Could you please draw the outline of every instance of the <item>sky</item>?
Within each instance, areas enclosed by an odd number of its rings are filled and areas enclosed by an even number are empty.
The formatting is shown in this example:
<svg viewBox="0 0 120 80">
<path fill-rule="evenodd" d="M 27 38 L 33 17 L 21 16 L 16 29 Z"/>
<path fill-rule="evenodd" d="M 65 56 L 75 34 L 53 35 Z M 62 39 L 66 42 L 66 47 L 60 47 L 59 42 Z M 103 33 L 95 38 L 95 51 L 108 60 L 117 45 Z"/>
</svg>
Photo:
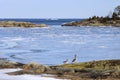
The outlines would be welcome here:
<svg viewBox="0 0 120 80">
<path fill-rule="evenodd" d="M 109 14 L 110 12 L 114 10 L 114 8 L 120 4 L 120 0 L 0 0 L 0 18 L 87 18 L 91 16 L 97 15 L 98 16 L 105 16 Z"/>
</svg>

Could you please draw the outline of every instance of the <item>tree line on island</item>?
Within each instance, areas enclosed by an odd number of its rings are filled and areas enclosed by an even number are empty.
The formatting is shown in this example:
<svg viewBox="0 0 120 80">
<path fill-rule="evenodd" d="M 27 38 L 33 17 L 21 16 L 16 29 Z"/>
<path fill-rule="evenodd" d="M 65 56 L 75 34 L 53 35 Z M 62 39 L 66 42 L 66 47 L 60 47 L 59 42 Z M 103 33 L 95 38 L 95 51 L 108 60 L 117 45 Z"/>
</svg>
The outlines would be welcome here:
<svg viewBox="0 0 120 80">
<path fill-rule="evenodd" d="M 117 6 L 114 10 L 114 12 L 113 13 L 109 15 L 104 17 L 102 16 L 103 17 L 95 16 L 91 17 L 88 19 L 89 21 L 92 20 L 97 20 L 101 22 L 101 23 L 105 23 L 109 21 L 113 22 L 112 21 L 120 22 L 119 19 L 120 21 L 120 6 Z"/>
<path fill-rule="evenodd" d="M 120 6 L 117 6 L 114 10 L 114 11 L 111 15 L 103 17 L 104 16 L 101 17 L 97 16 L 93 16 L 87 19 L 80 21 L 69 22 L 62 25 L 63 26 L 113 26 L 120 27 Z"/>
<path fill-rule="evenodd" d="M 101 17 L 97 16 L 90 17 L 88 20 L 90 21 L 91 20 L 96 20 L 94 19 L 101 21 L 102 23 L 112 20 L 117 21 L 115 20 L 120 20 L 120 15 L 115 12 L 114 13 L 113 11 L 112 16 Z"/>
</svg>

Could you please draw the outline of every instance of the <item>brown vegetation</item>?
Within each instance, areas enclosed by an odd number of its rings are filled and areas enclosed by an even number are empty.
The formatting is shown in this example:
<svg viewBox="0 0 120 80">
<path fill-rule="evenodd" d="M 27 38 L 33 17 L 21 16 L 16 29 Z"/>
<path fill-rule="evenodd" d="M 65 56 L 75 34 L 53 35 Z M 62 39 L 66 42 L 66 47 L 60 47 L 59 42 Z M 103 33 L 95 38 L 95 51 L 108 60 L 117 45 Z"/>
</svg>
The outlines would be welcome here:
<svg viewBox="0 0 120 80">
<path fill-rule="evenodd" d="M 104 60 L 102 61 L 97 61 L 87 62 L 72 64 L 66 64 L 58 66 L 52 66 L 51 68 L 57 71 L 57 74 L 60 76 L 72 79 L 73 80 L 87 80 L 92 79 L 90 80 L 99 79 L 97 80 L 101 79 L 100 80 L 104 79 L 106 80 L 110 80 L 111 78 L 115 80 L 120 79 L 120 60 Z"/>
<path fill-rule="evenodd" d="M 35 24 L 28 22 L 22 22 L 10 21 L 1 21 L 0 23 L 0 27 L 27 27 L 25 28 L 32 27 L 47 27 L 47 25 L 45 24 Z"/>
</svg>

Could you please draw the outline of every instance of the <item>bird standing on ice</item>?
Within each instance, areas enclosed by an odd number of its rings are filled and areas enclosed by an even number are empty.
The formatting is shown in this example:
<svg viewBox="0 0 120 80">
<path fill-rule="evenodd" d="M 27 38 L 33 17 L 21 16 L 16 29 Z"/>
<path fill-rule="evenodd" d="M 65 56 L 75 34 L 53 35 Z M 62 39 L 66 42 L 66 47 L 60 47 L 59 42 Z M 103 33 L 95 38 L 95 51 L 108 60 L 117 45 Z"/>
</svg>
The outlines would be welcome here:
<svg viewBox="0 0 120 80">
<path fill-rule="evenodd" d="M 76 61 L 77 55 L 74 55 L 74 59 L 73 57 L 72 63 L 74 63 Z"/>
</svg>

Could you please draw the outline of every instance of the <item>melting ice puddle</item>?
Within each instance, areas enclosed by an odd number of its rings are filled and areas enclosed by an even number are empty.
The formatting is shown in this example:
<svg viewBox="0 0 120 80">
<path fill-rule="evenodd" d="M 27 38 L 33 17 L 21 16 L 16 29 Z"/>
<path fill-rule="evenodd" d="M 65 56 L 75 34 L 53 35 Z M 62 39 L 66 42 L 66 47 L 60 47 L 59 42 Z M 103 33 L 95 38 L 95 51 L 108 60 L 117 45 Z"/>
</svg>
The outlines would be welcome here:
<svg viewBox="0 0 120 80">
<path fill-rule="evenodd" d="M 43 77 L 39 75 L 26 75 L 28 74 L 24 75 L 19 75 L 15 76 L 17 75 L 13 76 L 15 75 L 9 75 L 5 73 L 7 73 L 21 70 L 19 69 L 0 69 L 0 80 L 67 80 L 65 79 L 59 79 L 51 78 Z"/>
</svg>

